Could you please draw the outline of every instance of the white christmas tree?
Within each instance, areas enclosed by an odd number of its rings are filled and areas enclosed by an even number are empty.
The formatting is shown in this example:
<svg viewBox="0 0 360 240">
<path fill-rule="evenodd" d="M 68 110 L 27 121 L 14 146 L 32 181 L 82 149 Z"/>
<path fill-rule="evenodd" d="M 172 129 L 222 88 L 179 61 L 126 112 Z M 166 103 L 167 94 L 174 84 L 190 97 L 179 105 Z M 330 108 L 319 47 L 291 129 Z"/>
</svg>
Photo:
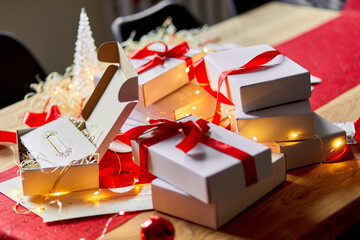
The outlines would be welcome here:
<svg viewBox="0 0 360 240">
<path fill-rule="evenodd" d="M 94 39 L 92 36 L 92 32 L 90 28 L 89 19 L 86 13 L 84 8 L 82 8 L 81 11 L 76 43 L 75 44 L 75 49 L 73 71 L 73 82 L 74 86 L 78 89 L 83 97 L 87 97 L 92 91 L 94 87 L 94 74 L 100 71 L 100 64 L 97 59 L 96 48 Z"/>
</svg>

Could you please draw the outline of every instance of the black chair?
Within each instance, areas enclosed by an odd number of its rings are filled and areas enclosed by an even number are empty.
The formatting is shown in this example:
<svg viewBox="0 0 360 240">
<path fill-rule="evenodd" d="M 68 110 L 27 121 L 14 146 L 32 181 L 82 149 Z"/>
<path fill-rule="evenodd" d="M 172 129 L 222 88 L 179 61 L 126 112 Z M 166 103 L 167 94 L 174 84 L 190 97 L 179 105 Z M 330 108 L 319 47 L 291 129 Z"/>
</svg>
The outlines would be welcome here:
<svg viewBox="0 0 360 240">
<path fill-rule="evenodd" d="M 175 1 L 164 0 L 151 7 L 142 11 L 131 15 L 118 17 L 113 22 L 111 27 L 114 37 L 118 42 L 122 42 L 128 39 L 134 30 L 136 32 L 134 40 L 138 40 L 144 35 L 148 33 L 152 30 L 156 30 L 156 27 L 161 26 L 168 17 L 172 17 L 172 22 L 178 30 L 198 28 L 202 25 L 195 17 L 190 14 L 186 8 Z"/>
<path fill-rule="evenodd" d="M 26 94 L 32 91 L 29 84 L 37 82 L 36 76 L 44 80 L 46 75 L 43 69 L 31 53 L 17 37 L 11 33 L 6 31 L 0 31 L 0 79 L 1 83 L 0 90 L 0 109 L 23 99 Z"/>
<path fill-rule="evenodd" d="M 233 15 L 238 15 L 254 8 L 271 1 L 272 0 L 253 0 L 249 1 L 237 0 L 227 0 L 230 7 L 230 10 Z"/>
</svg>

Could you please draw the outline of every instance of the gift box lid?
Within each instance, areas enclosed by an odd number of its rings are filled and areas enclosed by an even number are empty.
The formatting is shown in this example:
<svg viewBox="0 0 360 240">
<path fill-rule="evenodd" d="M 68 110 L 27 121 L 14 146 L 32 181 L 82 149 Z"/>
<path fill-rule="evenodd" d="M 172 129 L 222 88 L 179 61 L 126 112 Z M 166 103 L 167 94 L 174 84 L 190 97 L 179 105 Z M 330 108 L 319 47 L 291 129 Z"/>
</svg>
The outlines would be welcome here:
<svg viewBox="0 0 360 240">
<path fill-rule="evenodd" d="M 269 51 L 276 50 L 270 46 L 266 44 L 261 45 L 257 45 L 248 47 L 232 49 L 208 54 L 204 56 L 205 63 L 212 62 L 216 68 L 208 69 L 209 73 L 214 72 L 215 74 L 211 76 L 218 76 L 212 78 L 211 77 L 212 81 L 217 81 L 220 75 L 223 71 L 231 69 L 240 67 L 248 62 L 253 58 L 258 55 L 264 52 Z M 287 77 L 290 75 L 295 75 L 302 74 L 306 73 L 310 82 L 310 75 L 308 71 L 304 68 L 296 63 L 288 57 L 284 57 L 283 63 L 260 71 L 252 71 L 241 74 L 241 81 L 236 83 L 240 86 L 252 85 L 264 82 L 269 80 L 283 78 Z M 237 78 L 236 74 L 228 77 L 231 78 Z M 310 86 L 309 88 L 309 97 L 310 95 Z M 282 70 L 286 67 L 286 71 Z M 255 74 L 257 76 L 254 78 Z"/>
<path fill-rule="evenodd" d="M 236 109 L 236 118 L 239 119 L 254 119 L 259 118 L 276 117 L 294 115 L 312 114 L 313 112 L 311 108 L 310 103 L 308 99 L 304 99 L 306 100 L 302 100 L 290 103 L 278 105 L 279 106 L 270 107 L 245 113 L 245 112 L 241 111 L 238 109 Z"/>
<path fill-rule="evenodd" d="M 186 154 L 175 146 L 186 137 L 182 134 L 170 137 L 163 141 L 148 147 L 148 170 L 156 176 L 163 179 L 194 196 L 204 202 L 214 202 L 227 196 L 231 193 L 251 185 L 246 183 L 246 177 L 256 175 L 257 180 L 263 179 L 272 174 L 272 169 L 270 153 L 270 149 L 263 145 L 253 141 L 213 124 L 209 123 L 210 130 L 205 134 L 224 147 L 221 151 L 207 145 L 202 143 L 198 144 Z M 145 133 L 135 141 L 132 141 L 133 151 L 135 162 L 139 164 L 139 143 L 153 135 L 153 130 Z M 233 151 L 234 149 L 230 150 L 230 146 L 251 156 L 251 167 L 233 156 L 225 151 Z M 200 119 L 192 115 L 178 120 L 179 122 L 196 121 Z M 226 148 L 223 144 L 229 145 Z"/>
<path fill-rule="evenodd" d="M 120 44 L 117 42 L 106 42 L 98 50 L 97 56 L 99 61 L 110 63 L 117 63 L 108 66 L 95 88 L 92 94 L 83 109 L 82 116 L 85 121 L 86 127 L 90 133 L 94 136 L 94 142 L 101 159 L 107 149 L 110 143 L 119 132 L 123 124 L 130 114 L 137 102 L 138 98 L 138 76 L 135 70 Z"/>
</svg>

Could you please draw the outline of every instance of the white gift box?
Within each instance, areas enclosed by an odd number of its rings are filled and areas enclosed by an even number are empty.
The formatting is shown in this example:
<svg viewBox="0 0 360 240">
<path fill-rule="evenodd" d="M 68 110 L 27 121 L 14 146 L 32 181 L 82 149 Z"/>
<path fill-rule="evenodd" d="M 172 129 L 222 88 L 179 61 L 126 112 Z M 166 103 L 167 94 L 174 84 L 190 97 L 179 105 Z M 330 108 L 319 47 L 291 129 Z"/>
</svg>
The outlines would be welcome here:
<svg viewBox="0 0 360 240">
<path fill-rule="evenodd" d="M 163 65 L 158 65 L 139 74 L 138 82 L 139 84 L 139 103 L 145 107 L 150 105 L 185 85 L 189 83 L 190 80 L 188 75 L 186 63 L 184 60 L 175 58 L 166 58 Z M 191 57 L 193 62 L 195 61 L 204 55 L 203 49 L 196 49 L 192 48 L 184 56 Z M 154 56 L 150 56 L 143 59 L 131 59 L 131 62 L 135 68 L 140 67 L 150 61 Z M 155 43 L 148 48 L 152 50 L 164 51 L 164 45 L 157 43 Z"/>
<path fill-rule="evenodd" d="M 229 75 L 220 90 L 223 94 L 229 98 L 240 111 L 247 112 L 298 100 L 309 98 L 311 94 L 310 77 L 310 73 L 305 69 L 287 57 L 284 57 L 283 62 L 277 65 L 240 74 L 234 75 Z M 274 50 L 270 45 L 257 45 L 255 46 L 234 49 L 207 54 L 204 58 L 207 70 L 211 83 L 214 88 L 218 86 L 218 81 L 220 74 L 224 71 L 240 67 L 258 55 L 267 51 Z"/>
<path fill-rule="evenodd" d="M 194 196 L 204 202 L 214 202 L 246 187 L 244 168 L 242 161 L 225 153 L 216 150 L 204 144 L 199 143 L 190 151 L 186 154 L 175 146 L 184 139 L 185 135 L 179 134 L 175 136 L 148 147 L 147 156 L 147 161 L 148 171 Z M 254 158 L 258 181 L 267 177 L 272 173 L 270 150 L 263 145 L 247 139 L 216 125 L 209 123 L 210 131 L 205 134 L 212 138 L 245 152 Z M 141 136 L 140 138 L 132 142 L 134 161 L 136 164 L 140 164 L 139 149 L 139 143 L 145 139 L 152 137 L 152 132 L 150 131 Z M 185 122 L 191 120 L 195 121 L 200 119 L 194 116 L 189 116 L 178 121 Z"/>
<path fill-rule="evenodd" d="M 328 160 L 337 156 L 342 153 L 346 144 L 346 140 L 345 131 L 326 119 L 315 113 L 314 112 L 315 134 L 312 139 L 308 140 L 286 142 L 266 143 L 264 144 L 268 146 L 274 151 L 284 153 L 286 157 L 287 163 L 287 170 L 289 170 L 313 164 Z"/>
<path fill-rule="evenodd" d="M 195 83 L 191 82 L 158 101 L 152 104 L 147 107 L 144 107 L 139 104 L 134 109 L 145 114 L 149 118 L 164 118 L 168 119 L 175 120 L 185 117 L 189 115 L 193 115 L 203 119 L 208 119 L 213 116 L 216 103 L 216 99 L 213 97 L 202 88 Z M 222 118 L 226 117 L 225 110 Z"/>
<path fill-rule="evenodd" d="M 233 194 L 225 198 L 210 204 L 205 203 L 193 197 L 187 193 L 158 178 L 152 182 L 152 194 L 153 206 L 155 210 L 169 214 L 213 229 L 217 229 L 229 221 L 241 212 L 257 201 L 281 183 L 285 181 L 286 176 L 285 163 L 285 159 L 283 154 L 276 153 L 272 153 L 272 162 L 273 174 L 251 186 L 238 191 L 233 191 Z"/>
<path fill-rule="evenodd" d="M 41 169 L 37 168 L 21 168 L 22 187 L 24 195 L 40 195 L 47 194 L 51 191 L 62 192 L 69 192 L 95 188 L 99 188 L 99 167 L 98 162 L 103 156 L 123 124 L 135 106 L 138 97 L 137 86 L 137 74 L 119 43 L 113 42 L 102 44 L 98 51 L 98 60 L 105 62 L 119 63 L 119 66 L 115 65 L 109 65 L 83 109 L 82 116 L 85 121 L 85 127 L 93 137 L 93 143 L 96 148 L 97 162 L 88 164 L 76 164 L 68 168 L 67 167 L 45 168 Z M 19 155 L 20 160 L 23 147 L 20 140 L 20 137 L 33 129 L 21 129 L 17 131 Z"/>
<path fill-rule="evenodd" d="M 236 111 L 230 111 L 230 115 L 232 120 L 232 126 L 236 125 L 236 128 L 239 134 L 243 136 L 258 142 L 285 141 L 292 141 L 297 140 L 312 139 L 314 135 L 314 116 L 310 106 L 309 100 L 302 100 L 300 101 L 294 102 L 258 110 L 246 113 L 236 109 Z"/>
</svg>

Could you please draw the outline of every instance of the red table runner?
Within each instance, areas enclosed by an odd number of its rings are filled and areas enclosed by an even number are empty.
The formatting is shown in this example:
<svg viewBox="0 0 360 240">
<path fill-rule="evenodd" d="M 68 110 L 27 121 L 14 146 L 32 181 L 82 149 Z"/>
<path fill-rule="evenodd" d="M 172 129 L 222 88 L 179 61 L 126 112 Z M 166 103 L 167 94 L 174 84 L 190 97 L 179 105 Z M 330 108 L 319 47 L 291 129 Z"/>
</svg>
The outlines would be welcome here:
<svg viewBox="0 0 360 240">
<path fill-rule="evenodd" d="M 7 239 L 11 240 L 20 239 L 55 239 L 59 240 L 80 239 L 87 239 L 85 240 L 95 239 L 101 236 L 106 224 L 113 214 L 93 217 L 88 217 L 79 219 L 60 221 L 52 223 L 43 223 L 40 217 L 31 212 L 31 213 L 24 215 L 20 215 L 14 212 L 12 208 L 15 204 L 15 202 L 11 200 L 3 194 L 0 194 L 0 210 L 1 214 L 0 223 L 0 239 Z M 107 229 L 109 231 L 114 228 L 139 214 L 139 212 L 133 213 L 125 213 L 125 215 L 114 217 L 111 221 Z M 15 167 L 0 173 L 0 182 L 8 180 L 17 176 L 18 167 Z M 25 211 L 26 209 L 20 206 L 18 208 L 19 211 Z"/>
<path fill-rule="evenodd" d="M 316 85 L 314 90 L 310 99 L 312 109 L 315 110 L 346 91 L 360 83 L 360 46 L 359 42 L 360 36 L 360 1 L 356 0 L 349 0 L 346 5 L 340 16 L 326 23 L 319 27 L 275 47 L 277 49 L 310 71 L 314 75 L 321 78 L 323 82 Z"/>
</svg>

